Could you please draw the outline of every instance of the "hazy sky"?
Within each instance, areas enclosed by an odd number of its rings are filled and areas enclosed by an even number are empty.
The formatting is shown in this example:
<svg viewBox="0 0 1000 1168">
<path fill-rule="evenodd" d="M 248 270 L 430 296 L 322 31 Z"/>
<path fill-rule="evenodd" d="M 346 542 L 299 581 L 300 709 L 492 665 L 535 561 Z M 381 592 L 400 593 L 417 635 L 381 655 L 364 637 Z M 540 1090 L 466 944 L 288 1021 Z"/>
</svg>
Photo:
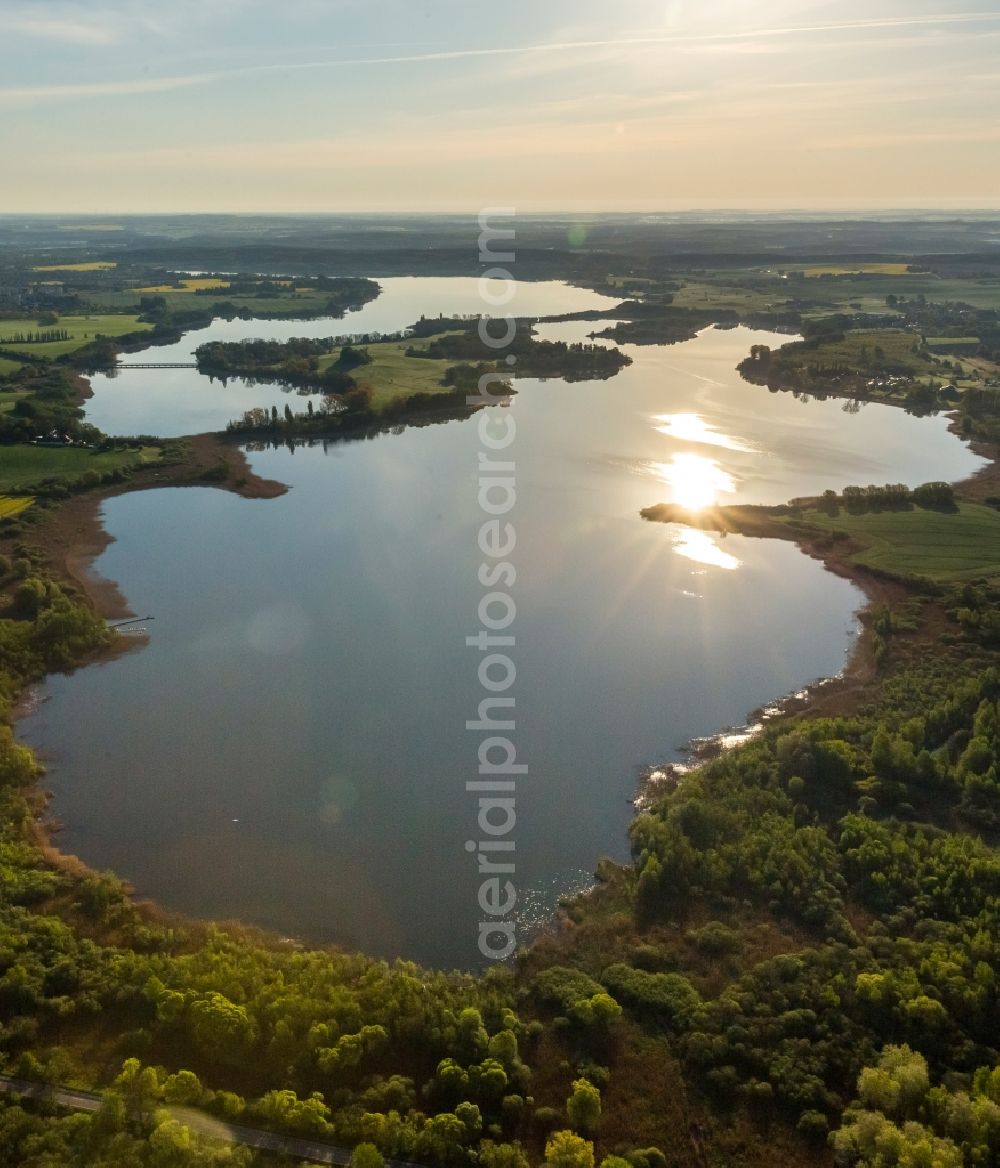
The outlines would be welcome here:
<svg viewBox="0 0 1000 1168">
<path fill-rule="evenodd" d="M 688 208 L 1000 207 L 1000 5 L 964 0 L 545 0 L 88 0 L 0 0 L 0 212 L 467 210 L 498 203 L 528 210 L 644 210 Z"/>
</svg>

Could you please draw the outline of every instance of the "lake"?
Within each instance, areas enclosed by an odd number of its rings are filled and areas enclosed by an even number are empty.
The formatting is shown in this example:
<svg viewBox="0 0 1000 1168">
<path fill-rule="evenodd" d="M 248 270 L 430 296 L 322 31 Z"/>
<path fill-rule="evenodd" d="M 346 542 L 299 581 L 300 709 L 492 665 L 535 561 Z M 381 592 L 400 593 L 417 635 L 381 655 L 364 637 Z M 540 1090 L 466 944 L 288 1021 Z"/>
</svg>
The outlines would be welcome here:
<svg viewBox="0 0 1000 1168">
<path fill-rule="evenodd" d="M 291 487 L 281 499 L 248 501 L 210 488 L 140 492 L 111 499 L 103 508 L 112 543 L 95 568 L 119 584 L 136 612 L 155 615 L 147 648 L 45 684 L 46 700 L 20 726 L 25 738 L 47 753 L 61 848 L 131 879 L 140 894 L 197 917 L 240 918 L 295 936 L 443 966 L 476 966 L 479 876 L 464 843 L 477 835 L 475 797 L 467 792 L 481 737 L 464 729 L 477 712 L 479 652 L 464 641 L 479 631 L 478 417 L 362 441 L 251 452 L 252 468 Z M 709 329 L 683 345 L 628 348 L 635 364 L 610 381 L 573 384 L 520 378 L 510 411 L 518 432 L 506 455 L 516 460 L 515 552 L 517 749 L 529 772 L 518 784 L 515 875 L 523 933 L 550 917 L 560 895 L 586 886 L 599 856 L 628 857 L 626 833 L 640 767 L 677 758 L 682 743 L 742 720 L 756 706 L 842 668 L 854 637 L 861 593 L 789 544 L 712 536 L 640 521 L 639 508 L 670 499 L 773 502 L 850 483 L 957 479 L 981 464 L 938 418 L 919 419 L 873 404 L 853 415 L 838 401 L 799 400 L 742 382 L 734 367 L 754 342 L 781 343 L 771 333 Z M 406 280 L 405 310 L 382 306 L 385 332 L 423 313 L 476 311 L 454 281 Z M 220 388 L 185 370 L 186 398 L 157 405 L 165 432 L 182 432 L 195 392 L 211 402 Z M 160 373 L 99 387 L 93 405 L 103 411 L 117 395 L 156 393 Z M 598 325 L 542 325 L 542 336 L 578 338 Z M 259 322 L 216 323 L 231 335 L 259 335 Z M 555 294 L 548 312 L 568 311 Z"/>
<path fill-rule="evenodd" d="M 252 393 L 240 379 L 227 384 L 192 375 L 190 370 L 122 370 L 112 375 L 99 374 L 90 377 L 94 395 L 86 407 L 87 419 L 107 433 L 126 435 L 147 434 L 161 436 L 218 431 L 252 405 L 283 408 L 286 402 L 301 412 L 309 395 L 268 384 L 253 386 Z M 126 354 L 125 361 L 193 362 L 195 350 L 202 344 L 256 338 L 284 341 L 294 337 L 320 338 L 360 333 L 394 334 L 415 323 L 422 314 L 479 314 L 485 310 L 478 279 L 457 277 L 420 278 L 399 277 L 379 280 L 382 291 L 378 298 L 341 318 L 325 317 L 308 320 L 215 320 L 207 327 L 186 332 L 179 342 L 144 350 L 144 355 Z M 517 284 L 516 297 L 509 310 L 523 316 L 539 316 L 613 307 L 618 300 L 553 281 Z M 489 287 L 502 290 L 502 285 L 492 280 Z"/>
</svg>

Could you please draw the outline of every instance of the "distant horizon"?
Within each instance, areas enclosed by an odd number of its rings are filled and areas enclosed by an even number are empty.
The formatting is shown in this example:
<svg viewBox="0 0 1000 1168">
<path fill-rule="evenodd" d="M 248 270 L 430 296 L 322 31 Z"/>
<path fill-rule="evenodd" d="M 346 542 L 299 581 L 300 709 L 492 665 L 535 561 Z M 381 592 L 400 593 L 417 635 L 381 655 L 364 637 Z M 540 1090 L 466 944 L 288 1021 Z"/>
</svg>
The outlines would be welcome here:
<svg viewBox="0 0 1000 1168">
<path fill-rule="evenodd" d="M 514 215 L 535 218 L 584 218 L 603 217 L 634 218 L 694 216 L 716 217 L 726 215 L 745 217 L 786 216 L 800 215 L 812 218 L 901 215 L 914 218 L 929 217 L 1000 216 L 1000 203 L 996 206 L 954 206 L 816 207 L 694 207 L 671 209 L 606 209 L 582 210 L 535 208 L 513 208 Z M 477 217 L 483 208 L 466 208 L 450 210 L 410 209 L 286 210 L 176 210 L 162 209 L 141 211 L 98 210 L 94 211 L 64 210 L 38 211 L 0 210 L 0 219 L 74 219 L 187 218 L 230 217 L 239 218 L 310 218 L 367 217 L 392 219 Z"/>
</svg>

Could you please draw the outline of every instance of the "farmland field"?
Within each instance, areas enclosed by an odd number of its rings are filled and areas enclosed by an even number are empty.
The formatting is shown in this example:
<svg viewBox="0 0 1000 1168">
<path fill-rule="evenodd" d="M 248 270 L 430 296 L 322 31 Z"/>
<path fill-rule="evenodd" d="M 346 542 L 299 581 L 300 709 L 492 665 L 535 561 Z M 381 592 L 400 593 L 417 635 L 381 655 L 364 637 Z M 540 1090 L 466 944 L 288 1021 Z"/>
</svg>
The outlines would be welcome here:
<svg viewBox="0 0 1000 1168">
<path fill-rule="evenodd" d="M 61 224 L 58 229 L 61 231 L 84 232 L 95 232 L 99 233 L 124 231 L 123 225 L 115 223 L 74 223 L 72 224 Z"/>
<path fill-rule="evenodd" d="M 971 350 L 975 352 L 980 346 L 980 339 L 974 335 L 970 337 L 926 337 L 925 342 L 927 347 L 933 350 L 951 351 L 964 350 Z"/>
<path fill-rule="evenodd" d="M 45 479 L 58 478 L 75 478 L 91 469 L 101 473 L 119 468 L 134 466 L 159 457 L 159 449 L 154 447 L 98 452 L 83 448 L 52 448 L 29 445 L 0 446 L 0 492 L 15 492 L 26 489 Z"/>
<path fill-rule="evenodd" d="M 731 284 L 720 281 L 688 281 L 674 294 L 673 303 L 676 307 L 699 309 L 730 309 L 740 312 L 765 312 L 788 297 L 789 291 L 787 284 L 776 277 L 768 280 L 763 287 Z"/>
<path fill-rule="evenodd" d="M 219 288 L 219 300 L 254 315 L 277 316 L 293 318 L 303 318 L 326 314 L 330 298 L 328 293 L 301 287 L 289 288 L 285 294 L 266 297 L 247 295 L 232 295 L 226 287 Z M 139 310 L 140 295 L 150 294 L 148 290 L 133 289 L 128 291 L 98 291 L 88 294 L 89 301 L 94 305 L 113 310 Z M 174 287 L 161 286 L 155 294 L 163 297 L 169 311 L 177 309 L 187 311 L 195 304 L 209 309 L 215 301 L 210 297 L 194 295 L 194 290 L 184 290 Z"/>
<path fill-rule="evenodd" d="M 799 518 L 810 525 L 827 531 L 842 531 L 866 546 L 851 557 L 858 564 L 895 573 L 939 581 L 972 579 L 1000 575 L 1000 511 L 987 506 L 963 503 L 953 512 L 923 509 L 919 507 L 904 511 L 891 510 L 853 515 L 843 510 L 836 517 L 814 510 L 804 511 Z"/>
<path fill-rule="evenodd" d="M 864 275 L 865 274 L 894 276 L 910 274 L 908 263 L 899 263 L 887 262 L 885 263 L 863 263 L 853 267 L 835 266 L 814 266 L 803 269 L 803 274 L 807 277 Z"/>
<path fill-rule="evenodd" d="M 230 281 L 214 278 L 184 278 L 179 281 L 179 285 L 165 284 L 143 287 L 136 289 L 137 293 L 146 294 L 177 293 L 193 293 L 202 290 L 228 288 L 232 285 Z"/>
<path fill-rule="evenodd" d="M 135 332 L 152 330 L 153 324 L 140 322 L 135 315 L 95 314 L 89 315 L 62 316 L 54 325 L 39 325 L 34 319 L 0 319 L 0 354 L 23 352 L 40 357 L 55 358 L 74 351 L 88 344 L 99 336 L 118 337 Z M 69 339 L 37 343 L 19 343 L 10 339 L 20 333 L 46 332 L 60 330 L 69 333 Z"/>
<path fill-rule="evenodd" d="M 319 293 L 312 289 L 290 289 L 287 295 L 270 297 L 232 296 L 225 297 L 226 303 L 248 311 L 252 314 L 271 314 L 287 316 L 293 318 L 325 314 L 329 300 L 329 293 Z"/>
<path fill-rule="evenodd" d="M 113 270 L 118 266 L 115 262 L 96 261 L 92 262 L 67 263 L 47 265 L 35 265 L 32 270 L 39 272 L 58 272 L 62 271 L 83 272 Z"/>
<path fill-rule="evenodd" d="M 1000 308 L 1000 279 L 989 277 L 962 280 L 939 277 L 930 273 L 906 273 L 895 275 L 872 273 L 867 275 L 843 276 L 834 281 L 824 281 L 812 278 L 787 280 L 788 294 L 798 293 L 814 300 L 823 300 L 832 307 L 846 303 L 858 303 L 864 311 L 887 312 L 885 299 L 889 294 L 910 298 L 923 295 L 931 302 L 961 302 L 984 308 Z"/>
</svg>

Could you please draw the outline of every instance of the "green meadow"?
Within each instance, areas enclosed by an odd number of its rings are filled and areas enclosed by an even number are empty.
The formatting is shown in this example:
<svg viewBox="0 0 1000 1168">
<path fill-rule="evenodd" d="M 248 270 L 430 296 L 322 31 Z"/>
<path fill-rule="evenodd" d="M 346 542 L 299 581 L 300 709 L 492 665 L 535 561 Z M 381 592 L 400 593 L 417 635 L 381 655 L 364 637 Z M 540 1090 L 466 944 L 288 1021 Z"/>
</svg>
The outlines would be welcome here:
<svg viewBox="0 0 1000 1168">
<path fill-rule="evenodd" d="M 88 300 L 94 305 L 117 311 L 138 311 L 142 296 L 156 295 L 164 300 L 168 313 L 190 311 L 193 306 L 207 310 L 217 303 L 224 303 L 249 314 L 293 318 L 308 318 L 325 315 L 330 298 L 329 292 L 309 287 L 289 287 L 286 293 L 263 297 L 252 295 L 233 293 L 221 282 L 198 281 L 190 280 L 189 284 L 201 283 L 213 295 L 199 294 L 196 287 L 151 286 L 123 291 L 104 291 L 98 290 L 88 293 Z"/>
<path fill-rule="evenodd" d="M 845 334 L 841 341 L 825 341 L 815 350 L 801 350 L 802 363 L 807 364 L 820 360 L 824 365 L 838 364 L 863 375 L 878 365 L 905 367 L 914 374 L 934 372 L 936 365 L 920 353 L 921 337 L 914 332 L 900 329 L 882 329 L 872 330 L 854 329 Z"/>
<path fill-rule="evenodd" d="M 54 325 L 40 325 L 33 319 L 0 319 L 0 353 L 29 353 L 35 356 L 51 359 L 76 351 L 101 336 L 114 338 L 136 332 L 152 330 L 153 324 L 141 322 L 133 315 L 99 314 L 62 316 Z M 10 340 L 18 334 L 55 331 L 66 331 L 70 335 L 67 340 L 33 343 L 20 343 Z"/>
<path fill-rule="evenodd" d="M 0 391 L 0 413 L 6 413 L 11 411 L 19 400 L 29 395 L 24 391 L 13 390 L 9 391 Z"/>
<path fill-rule="evenodd" d="M 906 273 L 898 275 L 875 274 L 855 276 L 841 276 L 831 279 L 810 278 L 785 280 L 786 296 L 796 295 L 824 301 L 830 305 L 859 304 L 862 310 L 872 312 L 887 312 L 885 299 L 889 294 L 910 298 L 924 295 L 929 302 L 960 302 L 983 308 L 1000 308 L 1000 279 L 993 277 L 974 279 L 952 279 L 928 273 Z"/>
<path fill-rule="evenodd" d="M 376 343 L 365 346 L 373 359 L 371 363 L 351 369 L 351 374 L 359 384 L 368 383 L 373 389 L 372 407 L 378 411 L 393 401 L 419 393 L 440 394 L 451 392 L 451 387 L 445 385 L 443 379 L 446 371 L 455 365 L 456 361 L 408 357 L 405 351 L 414 341 Z M 319 367 L 321 371 L 335 364 L 339 356 L 339 350 L 319 358 Z"/>
<path fill-rule="evenodd" d="M 941 582 L 1000 576 L 1000 511 L 985 505 L 961 503 L 955 511 L 942 511 L 917 507 L 907 510 L 890 510 L 853 515 L 843 509 L 835 517 L 811 508 L 793 519 L 828 532 L 843 532 L 864 546 L 851 557 L 855 563 L 900 575 L 924 578 Z"/>
<path fill-rule="evenodd" d="M 29 445 L 0 445 L 0 492 L 11 493 L 26 490 L 46 479 L 73 479 L 91 470 L 102 474 L 119 468 L 132 467 L 159 457 L 160 451 L 155 447 L 110 451 L 96 451 L 75 447 L 60 448 Z"/>
</svg>

